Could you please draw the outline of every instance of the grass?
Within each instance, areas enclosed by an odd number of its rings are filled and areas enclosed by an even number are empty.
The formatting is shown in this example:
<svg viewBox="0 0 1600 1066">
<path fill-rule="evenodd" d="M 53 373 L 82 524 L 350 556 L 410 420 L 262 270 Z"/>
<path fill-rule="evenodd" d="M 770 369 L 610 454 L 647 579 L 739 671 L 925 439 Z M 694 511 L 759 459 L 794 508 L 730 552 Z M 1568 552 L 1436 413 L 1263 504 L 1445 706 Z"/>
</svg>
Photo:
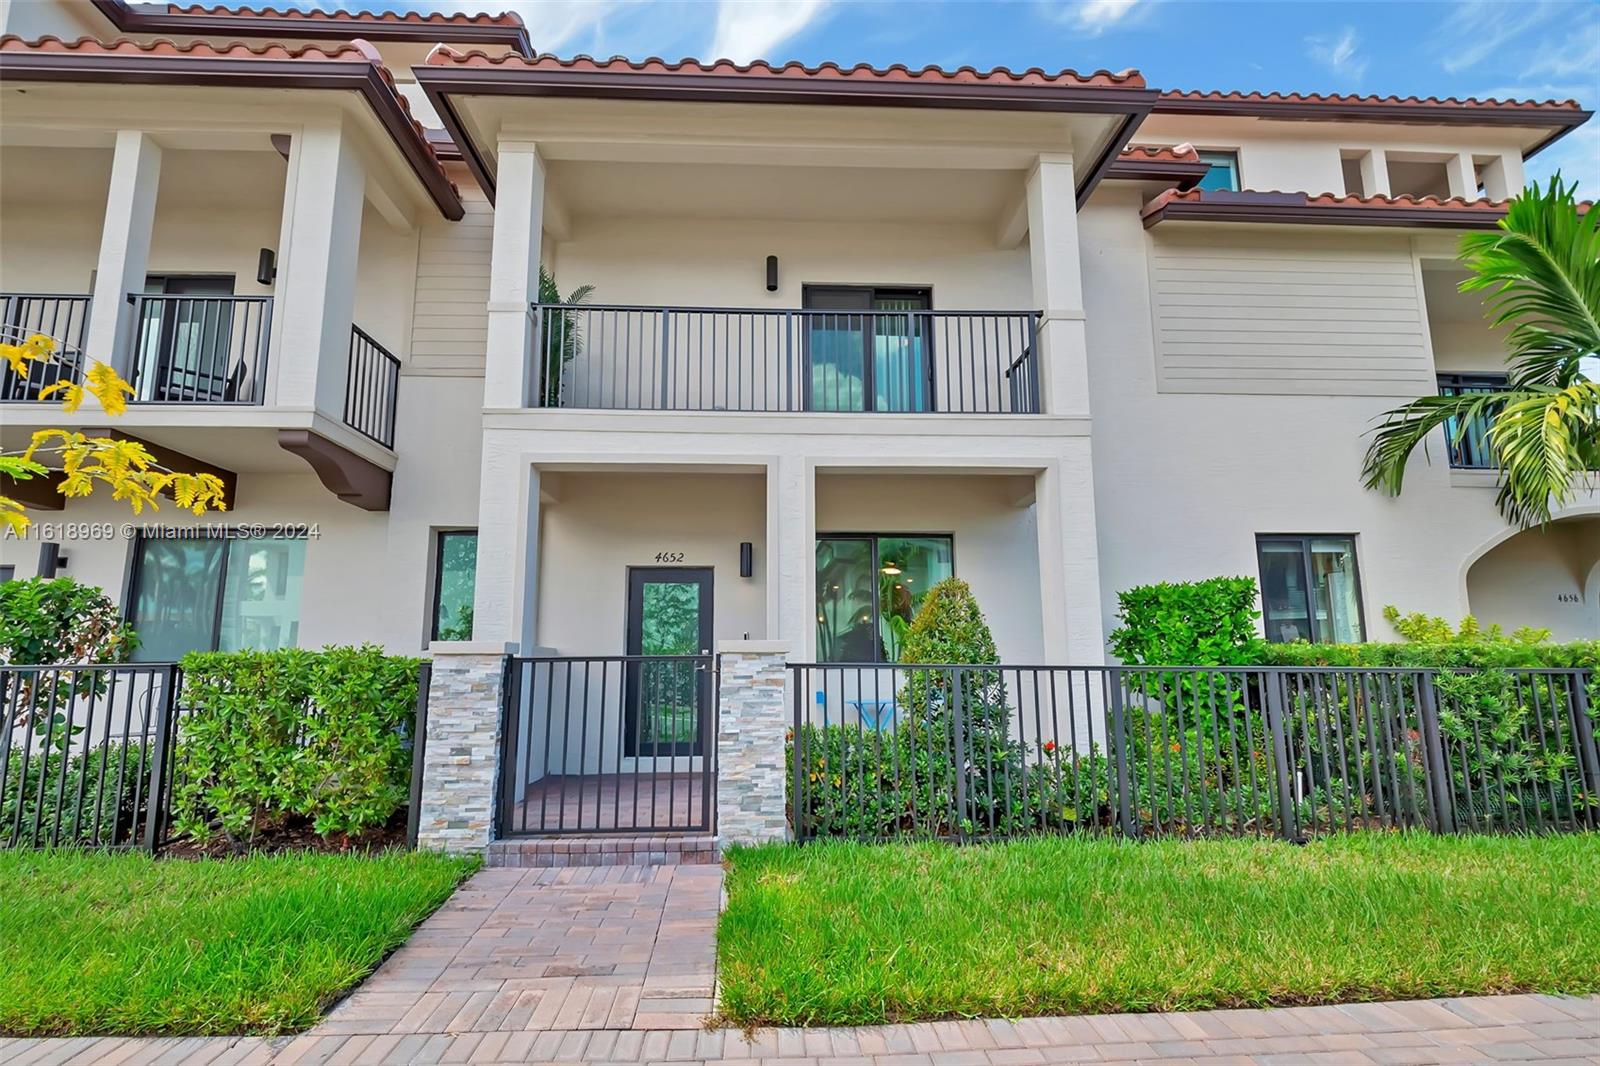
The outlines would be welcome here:
<svg viewBox="0 0 1600 1066">
<path fill-rule="evenodd" d="M 1301 1004 L 1526 991 L 1600 993 L 1600 835 L 1531 838 L 1363 834 L 1324 839 L 1303 847 L 1258 841 L 1144 842 L 1081 838 L 1034 839 L 987 846 L 819 844 L 734 850 L 718 940 L 723 1013 L 735 1024 L 860 1024 L 962 1016 L 1015 1016 Z"/>
<path fill-rule="evenodd" d="M 0 1034 L 25 1035 L 282 1033 L 307 1027 L 342 992 L 363 978 L 476 867 L 476 861 L 402 852 L 352 856 L 299 853 L 210 861 L 154 861 L 140 854 L 0 851 Z"/>
</svg>

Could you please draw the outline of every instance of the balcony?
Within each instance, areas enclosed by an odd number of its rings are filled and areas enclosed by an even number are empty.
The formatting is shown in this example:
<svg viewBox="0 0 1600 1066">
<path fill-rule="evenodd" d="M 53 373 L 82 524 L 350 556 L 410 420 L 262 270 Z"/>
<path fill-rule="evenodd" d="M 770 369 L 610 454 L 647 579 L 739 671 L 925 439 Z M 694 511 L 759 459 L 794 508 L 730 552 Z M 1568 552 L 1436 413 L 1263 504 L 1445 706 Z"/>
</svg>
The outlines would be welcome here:
<svg viewBox="0 0 1600 1066">
<path fill-rule="evenodd" d="M 23 402 L 37 400 L 42 389 L 61 380 L 75 380 L 80 373 L 87 330 L 91 297 L 87 295 L 0 293 L 0 340 L 15 343 L 37 334 L 49 336 L 58 341 L 58 357 L 54 363 L 32 363 L 26 376 L 17 374 L 7 365 L 0 369 L 0 402 Z"/>
<path fill-rule="evenodd" d="M 532 310 L 536 366 L 530 406 L 544 409 L 1002 415 L 1041 413 L 1037 352 L 1040 314 L 1034 311 L 824 310 L 534 304 Z"/>
<path fill-rule="evenodd" d="M 160 294 L 129 294 L 128 301 L 132 306 L 131 377 L 135 403 L 226 404 L 262 404 L 265 400 L 268 343 L 271 323 L 272 298 L 267 296 L 203 296 Z"/>
<path fill-rule="evenodd" d="M 1444 426 L 1450 468 L 1460 470 L 1492 470 L 1498 468 L 1488 441 L 1488 428 L 1493 416 L 1489 411 L 1462 427 L 1457 419 L 1449 419 Z M 1439 394 L 1443 396 L 1476 395 L 1503 391 L 1507 386 L 1506 376 L 1501 374 L 1439 374 Z"/>
</svg>

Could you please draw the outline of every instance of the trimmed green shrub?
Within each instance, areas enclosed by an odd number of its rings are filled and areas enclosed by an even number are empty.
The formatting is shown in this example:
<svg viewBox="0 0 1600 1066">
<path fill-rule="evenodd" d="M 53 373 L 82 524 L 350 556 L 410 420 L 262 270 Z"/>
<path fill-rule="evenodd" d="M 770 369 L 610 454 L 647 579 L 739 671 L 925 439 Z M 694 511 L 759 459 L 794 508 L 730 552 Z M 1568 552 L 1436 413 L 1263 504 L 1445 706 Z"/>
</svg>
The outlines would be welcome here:
<svg viewBox="0 0 1600 1066">
<path fill-rule="evenodd" d="M 330 647 L 318 652 L 295 649 L 266 652 L 192 653 L 183 660 L 184 681 L 173 794 L 174 830 L 206 843 L 220 833 L 236 846 L 248 846 L 259 831 L 292 816 L 306 818 L 319 835 L 353 834 L 384 824 L 406 802 L 409 784 L 409 749 L 417 690 L 418 660 L 388 655 L 371 646 Z"/>
<path fill-rule="evenodd" d="M 1255 631 L 1257 587 L 1254 579 L 1247 577 L 1218 577 L 1200 581 L 1156 584 L 1131 588 L 1118 594 L 1120 626 L 1109 635 L 1110 648 L 1124 663 L 1158 665 L 1237 665 L 1249 663 L 1262 641 Z"/>
<path fill-rule="evenodd" d="M 150 749 L 144 743 L 106 743 L 82 753 L 68 754 L 61 743 L 31 753 L 27 760 L 14 750 L 0 789 L 0 811 L 4 811 L 8 822 L 0 825 L 0 844 L 13 839 L 23 844 L 37 843 L 43 845 L 106 845 L 130 843 L 139 836 L 147 809 L 145 784 L 150 768 Z"/>
<path fill-rule="evenodd" d="M 66 577 L 50 579 L 37 577 L 0 583 L 0 664 L 112 663 L 124 661 L 137 643 L 134 633 L 104 590 Z"/>
</svg>

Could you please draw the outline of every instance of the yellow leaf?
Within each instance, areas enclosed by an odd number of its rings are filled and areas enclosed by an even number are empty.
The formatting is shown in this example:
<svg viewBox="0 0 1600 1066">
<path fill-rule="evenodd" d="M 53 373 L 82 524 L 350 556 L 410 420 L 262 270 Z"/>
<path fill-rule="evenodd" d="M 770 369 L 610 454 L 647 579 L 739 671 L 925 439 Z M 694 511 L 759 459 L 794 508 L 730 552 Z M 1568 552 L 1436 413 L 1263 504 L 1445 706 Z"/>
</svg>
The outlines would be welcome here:
<svg viewBox="0 0 1600 1066">
<path fill-rule="evenodd" d="M 81 407 L 85 394 L 83 387 L 74 382 L 67 380 L 63 380 L 54 383 L 41 390 L 39 398 L 46 399 L 58 392 L 62 393 L 61 409 L 65 413 L 74 413 Z"/>
<path fill-rule="evenodd" d="M 98 361 L 93 363 L 85 376 L 85 387 L 95 395 L 104 410 L 110 415 L 120 415 L 126 412 L 128 397 L 134 396 L 134 390 L 130 384 L 120 377 L 110 365 Z"/>
</svg>

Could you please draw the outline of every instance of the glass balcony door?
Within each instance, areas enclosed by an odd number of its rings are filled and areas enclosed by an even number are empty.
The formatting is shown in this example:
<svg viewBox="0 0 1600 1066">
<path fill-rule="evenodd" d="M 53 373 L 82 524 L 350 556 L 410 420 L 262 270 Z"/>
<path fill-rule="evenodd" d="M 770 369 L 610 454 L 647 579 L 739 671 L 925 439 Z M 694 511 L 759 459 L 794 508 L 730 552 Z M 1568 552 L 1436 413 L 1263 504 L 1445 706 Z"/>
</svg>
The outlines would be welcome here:
<svg viewBox="0 0 1600 1066">
<path fill-rule="evenodd" d="M 147 279 L 145 293 L 188 298 L 144 301 L 137 349 L 139 356 L 137 395 L 138 400 L 176 402 L 198 400 L 224 401 L 233 399 L 236 388 L 232 373 L 233 321 L 231 301 L 217 297 L 232 297 L 234 288 L 233 276 L 152 276 Z"/>
<path fill-rule="evenodd" d="M 933 410 L 933 380 L 927 316 L 918 313 L 931 309 L 931 294 L 926 290 L 877 288 L 866 286 L 805 286 L 803 293 L 807 363 L 807 409 L 813 411 L 920 412 Z"/>
</svg>

